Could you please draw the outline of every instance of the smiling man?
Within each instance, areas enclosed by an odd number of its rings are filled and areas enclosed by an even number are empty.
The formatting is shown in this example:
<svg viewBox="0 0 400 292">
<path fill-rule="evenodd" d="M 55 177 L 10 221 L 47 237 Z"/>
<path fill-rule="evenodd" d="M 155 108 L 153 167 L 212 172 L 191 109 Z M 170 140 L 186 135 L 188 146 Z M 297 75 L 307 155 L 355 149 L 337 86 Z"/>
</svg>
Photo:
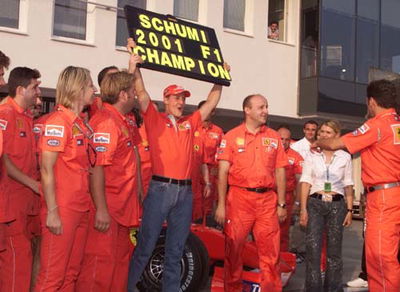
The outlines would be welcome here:
<svg viewBox="0 0 400 292">
<path fill-rule="evenodd" d="M 209 115 L 219 102 L 222 91 L 222 85 L 213 86 L 204 105 L 192 114 L 188 116 L 182 116 L 187 97 L 191 95 L 189 91 L 178 85 L 170 85 L 163 90 L 163 100 L 165 107 L 165 113 L 159 113 L 151 103 L 150 97 L 145 89 L 139 67 L 135 72 L 135 86 L 148 137 L 153 174 L 147 194 L 143 204 L 143 215 L 137 245 L 130 265 L 128 290 L 133 291 L 152 253 L 161 231 L 163 222 L 167 220 L 167 226 L 162 291 L 167 292 L 174 292 L 180 290 L 181 257 L 190 228 L 192 213 L 192 186 L 191 176 L 193 157 L 193 144 L 194 132 Z M 135 45 L 132 40 L 131 47 Z"/>
<path fill-rule="evenodd" d="M 9 212 L 15 220 L 9 223 L 5 228 L 6 250 L 0 254 L 0 263 L 8 263 L 0 266 L 0 278 L 3 282 L 2 291 L 29 291 L 32 265 L 32 255 L 31 242 L 33 235 L 33 230 L 40 230 L 38 217 L 39 209 L 39 187 L 35 146 L 36 146 L 33 133 L 33 118 L 29 109 L 34 105 L 40 93 L 39 84 L 40 72 L 26 67 L 17 67 L 11 71 L 8 80 L 9 94 L 5 103 L 0 106 L 0 129 L 3 130 L 4 142 L 3 160 L 8 176 L 2 176 L 0 182 L 9 203 Z"/>
<path fill-rule="evenodd" d="M 268 115 L 268 102 L 264 96 L 257 94 L 246 96 L 243 102 L 243 109 L 245 116 L 244 123 L 233 129 L 223 137 L 217 156 L 219 163 L 218 190 L 219 198 L 215 218 L 219 224 L 224 225 L 225 235 L 225 256 L 224 265 L 225 277 L 224 290 L 231 292 L 239 292 L 243 290 L 241 276 L 243 265 L 242 253 L 245 242 L 249 233 L 253 231 L 258 250 L 261 279 L 260 287 L 262 291 L 271 291 L 276 292 L 282 290 L 278 264 L 280 247 L 279 221 L 284 221 L 286 217 L 285 190 L 286 186 L 285 173 L 285 167 L 288 163 L 288 159 L 282 144 L 279 134 L 265 125 Z"/>
</svg>

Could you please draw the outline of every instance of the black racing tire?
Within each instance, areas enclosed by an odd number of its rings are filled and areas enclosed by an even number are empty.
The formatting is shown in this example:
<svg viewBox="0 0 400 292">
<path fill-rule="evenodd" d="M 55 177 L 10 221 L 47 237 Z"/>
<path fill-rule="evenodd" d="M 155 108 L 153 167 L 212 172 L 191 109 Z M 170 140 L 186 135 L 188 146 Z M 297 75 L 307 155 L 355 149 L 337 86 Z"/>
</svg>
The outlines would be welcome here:
<svg viewBox="0 0 400 292">
<path fill-rule="evenodd" d="M 186 242 L 183 256 L 181 260 L 181 265 L 182 269 L 181 274 L 181 286 L 180 291 L 191 292 L 197 292 L 204 288 L 208 282 L 209 276 L 209 271 L 208 254 L 204 245 L 198 237 L 192 233 L 190 233 Z M 158 240 L 157 244 L 137 286 L 140 292 L 150 292 L 161 291 L 161 286 L 164 262 L 165 241 L 166 237 L 165 231 L 164 229 Z"/>
</svg>

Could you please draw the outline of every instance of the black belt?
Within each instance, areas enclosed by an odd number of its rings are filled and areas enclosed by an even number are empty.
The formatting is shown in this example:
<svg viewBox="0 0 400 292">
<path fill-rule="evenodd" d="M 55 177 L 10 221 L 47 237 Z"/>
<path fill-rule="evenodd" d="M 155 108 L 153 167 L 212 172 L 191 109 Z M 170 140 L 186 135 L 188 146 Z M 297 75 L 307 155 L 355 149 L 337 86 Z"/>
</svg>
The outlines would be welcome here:
<svg viewBox="0 0 400 292">
<path fill-rule="evenodd" d="M 387 189 L 400 186 L 400 182 L 395 182 L 391 183 L 381 184 L 377 185 L 368 187 L 365 188 L 365 192 L 368 193 L 373 192 L 377 190 Z"/>
<path fill-rule="evenodd" d="M 255 188 L 242 188 L 244 189 L 251 192 L 262 193 L 268 192 L 268 191 L 272 190 L 272 188 L 262 187 L 259 187 Z"/>
<path fill-rule="evenodd" d="M 339 194 L 338 194 L 329 195 L 332 197 L 332 201 L 339 201 L 344 199 L 343 195 Z M 321 200 L 322 200 L 323 196 L 322 194 L 314 193 L 310 195 L 310 197 L 315 198 Z"/>
<path fill-rule="evenodd" d="M 183 185 L 192 185 L 192 181 L 189 179 L 182 180 L 165 177 L 154 175 L 153 174 L 152 179 L 156 181 L 164 182 L 172 184 Z"/>
</svg>

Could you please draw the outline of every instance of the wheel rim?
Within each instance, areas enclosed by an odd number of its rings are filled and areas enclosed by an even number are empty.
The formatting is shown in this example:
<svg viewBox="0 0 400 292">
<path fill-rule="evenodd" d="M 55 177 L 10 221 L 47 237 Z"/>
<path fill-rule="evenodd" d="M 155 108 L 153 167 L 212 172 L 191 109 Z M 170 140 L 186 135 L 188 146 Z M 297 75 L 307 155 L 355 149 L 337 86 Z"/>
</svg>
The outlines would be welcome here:
<svg viewBox="0 0 400 292">
<path fill-rule="evenodd" d="M 165 249 L 164 245 L 158 247 L 154 250 L 149 262 L 149 275 L 150 279 L 154 284 L 158 286 L 161 285 L 161 280 L 164 269 L 165 254 L 164 253 Z M 186 265 L 184 260 L 182 257 L 181 262 L 181 280 L 186 270 Z"/>
</svg>

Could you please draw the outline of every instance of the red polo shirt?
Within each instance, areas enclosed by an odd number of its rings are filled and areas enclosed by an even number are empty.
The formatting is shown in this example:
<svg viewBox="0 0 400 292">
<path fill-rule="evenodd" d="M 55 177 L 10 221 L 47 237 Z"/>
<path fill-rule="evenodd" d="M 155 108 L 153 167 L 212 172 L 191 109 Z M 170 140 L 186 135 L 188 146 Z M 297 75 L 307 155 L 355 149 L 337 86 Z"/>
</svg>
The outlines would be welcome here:
<svg viewBox="0 0 400 292">
<path fill-rule="evenodd" d="M 223 134 L 223 132 L 221 128 L 212 123 L 207 126 L 201 125 L 198 130 L 199 135 L 201 140 L 202 140 L 203 154 L 204 163 L 211 165 L 215 165 L 217 163 L 216 158 L 216 153 L 217 149 L 220 144 Z M 195 135 L 196 137 L 196 132 Z"/>
<path fill-rule="evenodd" d="M 227 160 L 230 164 L 228 179 L 229 185 L 241 187 L 266 187 L 273 188 L 276 186 L 275 173 L 275 169 L 288 166 L 288 159 L 282 144 L 279 134 L 275 131 L 263 125 L 259 132 L 255 134 L 248 132 L 244 123 L 229 131 L 223 138 L 217 156 L 217 160 Z"/>
<path fill-rule="evenodd" d="M 139 205 L 137 193 L 137 165 L 134 147 L 140 144 L 140 137 L 135 119 L 133 115 L 123 115 L 113 106 L 107 103 L 103 103 L 102 109 L 97 111 L 90 121 L 90 124 L 94 131 L 93 144 L 97 153 L 97 159 L 96 164 L 104 166 L 105 180 L 105 192 L 108 209 L 111 217 L 124 227 L 137 226 L 139 222 Z"/>
<path fill-rule="evenodd" d="M 147 137 L 151 146 L 150 150 L 153 172 L 153 174 L 176 179 L 190 179 L 191 175 L 193 156 L 192 152 L 194 132 L 198 127 L 201 122 L 201 116 L 199 110 L 188 116 L 183 117 L 176 121 L 176 127 L 170 118 L 164 113 L 160 113 L 155 110 L 153 106 L 149 105 L 144 115 L 144 119 L 146 126 Z"/>
<path fill-rule="evenodd" d="M 394 109 L 390 108 L 369 120 L 358 129 L 341 137 L 342 140 L 350 153 L 355 153 L 360 151 L 362 164 L 362 179 L 365 186 L 370 186 L 380 184 L 400 181 L 400 118 L 396 113 Z"/>
<path fill-rule="evenodd" d="M 288 164 L 285 168 L 286 178 L 286 192 L 291 192 L 295 190 L 297 185 L 296 180 L 296 174 L 301 174 L 302 172 L 302 164 L 304 160 L 300 154 L 294 150 L 289 147 L 287 151 L 286 152 L 288 159 Z"/>
<path fill-rule="evenodd" d="M 13 98 L 9 97 L 4 105 L 0 105 L 0 127 L 3 131 L 3 153 L 8 155 L 9 158 L 18 169 L 28 176 L 34 179 L 38 179 L 37 162 L 35 152 L 35 141 L 33 133 L 33 119 L 30 113 L 18 105 Z M 12 213 L 15 210 L 20 210 L 22 202 L 29 208 L 26 211 L 28 215 L 36 215 L 39 211 L 39 197 L 29 188 L 10 178 L 6 175 L 0 177 L 0 182 L 4 187 L 4 191 L 10 198 L 10 209 Z"/>
<path fill-rule="evenodd" d="M 81 118 L 77 116 L 70 110 L 59 104 L 56 111 L 50 114 L 47 118 L 43 128 L 43 134 L 40 139 L 40 146 L 42 151 L 58 152 L 58 157 L 54 166 L 55 184 L 56 200 L 58 206 L 70 209 L 76 211 L 88 211 L 90 203 L 90 198 L 88 180 L 90 161 L 94 160 L 94 156 L 88 145 L 89 139 L 93 133 L 86 127 Z"/>
</svg>

